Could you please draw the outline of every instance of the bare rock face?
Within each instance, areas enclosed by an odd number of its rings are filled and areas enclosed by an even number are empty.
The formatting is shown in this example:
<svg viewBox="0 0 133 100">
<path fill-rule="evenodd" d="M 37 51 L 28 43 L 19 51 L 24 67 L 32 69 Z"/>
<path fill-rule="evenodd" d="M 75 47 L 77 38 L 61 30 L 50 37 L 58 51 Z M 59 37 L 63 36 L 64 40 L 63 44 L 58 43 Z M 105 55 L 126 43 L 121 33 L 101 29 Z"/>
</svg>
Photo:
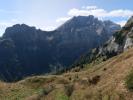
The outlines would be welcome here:
<svg viewBox="0 0 133 100">
<path fill-rule="evenodd" d="M 123 28 L 115 33 L 103 46 L 99 47 L 88 53 L 88 54 L 84 56 L 78 61 L 77 62 L 76 64 L 78 65 L 81 64 L 81 65 L 86 63 L 99 62 L 106 60 L 114 56 L 119 54 L 132 47 L 133 47 L 133 17 L 131 17 L 127 22 Z"/>
<path fill-rule="evenodd" d="M 124 50 L 126 50 L 132 47 L 133 47 L 133 39 L 129 37 L 127 37 L 125 43 Z"/>
<path fill-rule="evenodd" d="M 116 32 L 110 40 L 111 41 L 107 41 L 109 42 L 105 44 L 108 45 L 106 47 L 108 51 L 112 51 L 113 50 L 115 52 L 119 53 L 124 51 L 128 49 L 133 46 L 133 17 L 131 17 L 127 22 L 125 26 L 119 31 Z"/>
</svg>

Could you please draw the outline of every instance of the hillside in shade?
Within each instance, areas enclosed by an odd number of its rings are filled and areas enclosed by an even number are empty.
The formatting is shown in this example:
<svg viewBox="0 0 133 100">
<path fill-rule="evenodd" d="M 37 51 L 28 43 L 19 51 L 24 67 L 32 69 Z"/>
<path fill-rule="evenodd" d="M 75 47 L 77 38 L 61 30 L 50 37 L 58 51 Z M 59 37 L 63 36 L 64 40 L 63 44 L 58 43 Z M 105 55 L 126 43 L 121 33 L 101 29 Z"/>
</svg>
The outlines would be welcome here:
<svg viewBox="0 0 133 100">
<path fill-rule="evenodd" d="M 64 69 L 70 68 L 70 67 L 79 57 L 87 52 L 92 50 L 94 48 L 98 47 L 103 44 L 113 35 L 113 33 L 120 29 L 120 26 L 110 21 L 101 21 L 96 18 L 93 16 L 88 16 L 86 17 L 80 16 L 76 17 L 74 17 L 62 25 L 54 31 L 48 32 L 36 29 L 35 27 L 31 27 L 27 25 L 23 24 L 22 25 L 18 24 L 15 25 L 6 29 L 4 34 L 0 39 L 0 79 L 6 81 L 14 81 L 19 80 L 25 77 L 33 75 L 39 75 L 49 73 L 56 73 Z"/>
<path fill-rule="evenodd" d="M 95 66 L 90 66 L 88 63 L 84 69 L 74 69 L 68 72 L 61 75 L 36 76 L 30 77 L 15 83 L 6 83 L 0 82 L 0 99 L 5 100 L 56 100 L 132 100 L 133 96 L 132 88 L 133 86 L 132 82 L 133 80 L 133 71 L 131 75 L 128 74 L 132 72 L 133 66 L 133 48 L 131 48 L 123 53 L 110 59 L 99 64 Z"/>
</svg>

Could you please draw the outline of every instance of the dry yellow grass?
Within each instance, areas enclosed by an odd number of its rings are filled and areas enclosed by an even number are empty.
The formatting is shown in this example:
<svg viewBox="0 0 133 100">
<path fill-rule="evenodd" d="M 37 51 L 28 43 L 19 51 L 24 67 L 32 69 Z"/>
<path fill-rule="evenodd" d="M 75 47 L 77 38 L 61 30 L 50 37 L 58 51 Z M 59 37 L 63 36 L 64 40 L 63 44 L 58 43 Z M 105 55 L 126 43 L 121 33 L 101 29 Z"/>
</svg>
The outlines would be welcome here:
<svg viewBox="0 0 133 100">
<path fill-rule="evenodd" d="M 133 93 L 127 90 L 125 86 L 125 78 L 129 72 L 133 69 L 133 49 L 130 49 L 122 54 L 112 58 L 100 64 L 84 70 L 79 72 L 69 72 L 62 75 L 38 76 L 27 78 L 23 80 L 16 83 L 6 83 L 0 82 L 0 100 L 133 100 Z"/>
</svg>

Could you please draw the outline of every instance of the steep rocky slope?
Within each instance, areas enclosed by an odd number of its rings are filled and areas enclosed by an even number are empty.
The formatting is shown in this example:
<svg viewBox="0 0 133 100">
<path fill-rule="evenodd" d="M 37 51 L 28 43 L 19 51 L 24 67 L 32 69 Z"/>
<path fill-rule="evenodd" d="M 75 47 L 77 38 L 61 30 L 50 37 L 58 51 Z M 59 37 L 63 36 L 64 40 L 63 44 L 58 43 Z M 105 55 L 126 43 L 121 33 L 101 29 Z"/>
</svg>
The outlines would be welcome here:
<svg viewBox="0 0 133 100">
<path fill-rule="evenodd" d="M 121 53 L 127 50 L 132 47 L 133 47 L 133 17 L 131 17 L 127 22 L 123 28 L 119 31 L 118 31 L 111 37 L 109 41 L 108 41 L 102 46 L 94 49 L 85 55 L 80 58 L 76 63 L 75 65 L 82 65 L 88 63 L 102 62 L 103 61 L 108 59 Z"/>
<path fill-rule="evenodd" d="M 100 46 L 112 36 L 113 32 L 120 29 L 120 26 L 112 22 L 108 21 L 103 22 L 92 16 L 82 17 L 84 16 L 77 16 L 79 17 L 74 17 L 59 27 L 57 30 L 49 32 L 39 30 L 34 27 L 30 27 L 24 24 L 20 25 L 19 24 L 15 25 L 12 27 L 7 28 L 4 34 L 0 39 L 0 79 L 1 79 L 5 81 L 13 81 L 21 79 L 28 76 L 34 75 L 38 75 L 48 73 L 55 73 L 62 69 L 69 68 L 70 65 L 78 58 L 86 52 L 89 51 L 93 48 Z"/>
</svg>

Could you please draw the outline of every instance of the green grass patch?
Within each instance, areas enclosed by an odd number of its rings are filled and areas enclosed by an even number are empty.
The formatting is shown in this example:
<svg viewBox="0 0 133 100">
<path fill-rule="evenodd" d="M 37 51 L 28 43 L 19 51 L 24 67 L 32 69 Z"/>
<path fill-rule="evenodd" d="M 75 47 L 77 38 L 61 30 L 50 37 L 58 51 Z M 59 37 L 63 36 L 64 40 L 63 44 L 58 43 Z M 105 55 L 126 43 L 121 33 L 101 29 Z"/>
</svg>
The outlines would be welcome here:
<svg viewBox="0 0 133 100">
<path fill-rule="evenodd" d="M 69 100 L 69 97 L 68 96 L 64 94 L 59 92 L 58 94 L 57 92 L 56 99 L 54 100 Z"/>
<path fill-rule="evenodd" d="M 127 75 L 125 83 L 127 88 L 131 91 L 133 91 L 133 70 L 131 70 L 131 72 Z"/>
</svg>

